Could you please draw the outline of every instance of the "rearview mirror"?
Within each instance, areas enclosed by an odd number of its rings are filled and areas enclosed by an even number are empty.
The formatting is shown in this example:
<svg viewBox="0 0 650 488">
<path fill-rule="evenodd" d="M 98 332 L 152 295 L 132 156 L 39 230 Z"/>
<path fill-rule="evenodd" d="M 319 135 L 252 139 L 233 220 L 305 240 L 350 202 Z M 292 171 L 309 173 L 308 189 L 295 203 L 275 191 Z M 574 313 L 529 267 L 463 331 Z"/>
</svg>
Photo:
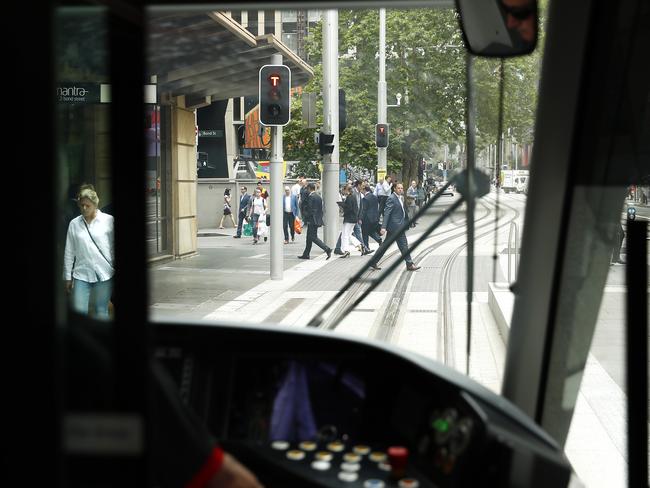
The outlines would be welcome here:
<svg viewBox="0 0 650 488">
<path fill-rule="evenodd" d="M 528 54 L 534 50 L 537 41 L 538 25 L 537 0 L 456 0 L 456 5 L 460 18 L 460 24 L 466 47 L 472 54 L 485 57 L 512 57 Z"/>
</svg>

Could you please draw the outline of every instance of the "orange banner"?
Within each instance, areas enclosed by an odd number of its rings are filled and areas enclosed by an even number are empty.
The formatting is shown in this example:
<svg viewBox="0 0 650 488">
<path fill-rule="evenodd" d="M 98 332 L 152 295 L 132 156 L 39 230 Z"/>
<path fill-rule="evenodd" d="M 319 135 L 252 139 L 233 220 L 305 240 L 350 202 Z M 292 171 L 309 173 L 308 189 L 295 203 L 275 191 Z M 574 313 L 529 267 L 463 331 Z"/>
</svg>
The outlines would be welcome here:
<svg viewBox="0 0 650 488">
<path fill-rule="evenodd" d="M 244 148 L 255 149 L 270 148 L 271 139 L 270 128 L 262 126 L 259 121 L 259 104 L 246 114 L 245 121 L 245 139 Z M 260 138 L 260 128 L 263 128 L 262 136 Z"/>
</svg>

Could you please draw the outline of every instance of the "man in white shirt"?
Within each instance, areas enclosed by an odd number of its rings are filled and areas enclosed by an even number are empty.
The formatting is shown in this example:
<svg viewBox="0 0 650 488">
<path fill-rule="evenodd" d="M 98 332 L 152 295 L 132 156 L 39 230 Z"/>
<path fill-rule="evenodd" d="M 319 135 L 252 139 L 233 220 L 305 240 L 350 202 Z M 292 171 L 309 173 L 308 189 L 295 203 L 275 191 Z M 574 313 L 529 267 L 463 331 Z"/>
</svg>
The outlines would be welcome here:
<svg viewBox="0 0 650 488">
<path fill-rule="evenodd" d="M 284 241 L 285 245 L 289 243 L 289 233 L 291 236 L 291 242 L 295 242 L 295 227 L 294 229 L 295 218 L 298 213 L 298 205 L 297 203 L 298 199 L 289 186 L 285 186 L 285 193 L 283 197 L 283 221 Z"/>
<path fill-rule="evenodd" d="M 291 187 L 291 194 L 297 197 L 299 197 L 302 186 L 304 186 L 304 182 L 305 178 L 304 175 L 300 175 L 297 180 L 295 184 Z"/>
<path fill-rule="evenodd" d="M 385 205 L 388 198 L 391 194 L 391 183 L 392 179 L 388 174 L 384 180 L 378 188 L 377 194 L 379 201 L 379 207 L 380 215 L 383 216 L 384 212 Z"/>
</svg>

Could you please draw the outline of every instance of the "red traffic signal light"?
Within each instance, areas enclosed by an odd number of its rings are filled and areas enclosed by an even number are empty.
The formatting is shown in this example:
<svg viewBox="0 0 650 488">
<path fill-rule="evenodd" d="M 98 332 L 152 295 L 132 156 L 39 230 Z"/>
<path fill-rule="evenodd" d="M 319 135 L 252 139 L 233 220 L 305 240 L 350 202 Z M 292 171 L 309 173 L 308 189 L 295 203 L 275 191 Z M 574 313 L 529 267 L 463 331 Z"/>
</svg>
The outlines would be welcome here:
<svg viewBox="0 0 650 488">
<path fill-rule="evenodd" d="M 389 124 L 376 124 L 376 146 L 380 148 L 384 148 L 388 147 L 389 143 Z"/>
<path fill-rule="evenodd" d="M 267 126 L 282 126 L 287 125 L 290 120 L 290 99 L 291 73 L 289 68 L 284 65 L 264 65 L 259 72 L 259 85 L 260 123 Z"/>
</svg>

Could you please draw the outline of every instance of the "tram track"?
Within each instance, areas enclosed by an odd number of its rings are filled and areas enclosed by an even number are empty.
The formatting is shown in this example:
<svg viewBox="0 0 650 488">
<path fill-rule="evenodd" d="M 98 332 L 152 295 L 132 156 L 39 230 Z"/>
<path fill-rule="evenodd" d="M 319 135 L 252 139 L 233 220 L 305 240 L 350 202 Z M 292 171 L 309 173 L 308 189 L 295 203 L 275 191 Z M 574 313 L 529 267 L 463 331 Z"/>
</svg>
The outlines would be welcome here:
<svg viewBox="0 0 650 488">
<path fill-rule="evenodd" d="M 453 320 L 451 306 L 451 273 L 453 266 L 461 252 L 466 248 L 468 242 L 464 242 L 453 250 L 446 258 L 441 268 L 439 281 L 438 307 L 437 342 L 438 346 L 437 357 L 447 365 L 453 366 L 455 362 L 454 357 L 453 332 Z M 380 310 L 379 314 L 383 319 L 373 338 L 390 343 L 394 341 L 394 334 L 397 327 L 399 316 L 403 313 L 402 306 L 404 299 L 414 277 L 412 273 L 402 271 L 397 283 L 386 303 L 384 310 Z M 465 231 L 446 238 L 421 250 L 413 259 L 419 262 L 426 258 L 432 251 L 453 240 L 463 236 Z M 508 225 L 513 221 L 519 218 L 520 212 L 515 208 L 501 202 L 500 206 L 505 207 L 512 211 L 513 215 L 496 228 L 500 229 Z M 478 202 L 489 211 L 476 222 L 478 222 L 489 216 L 491 210 L 486 201 L 482 200 Z M 484 237 L 495 231 L 493 227 L 491 229 L 476 235 L 475 240 Z M 490 226 L 492 221 L 475 227 L 480 230 Z"/>
<path fill-rule="evenodd" d="M 368 271 L 363 275 L 363 279 L 358 280 L 337 303 L 336 310 L 345 310 L 353 303 L 368 289 L 370 280 L 368 279 L 373 271 Z M 343 318 L 340 314 L 335 312 L 324 319 L 318 328 L 330 330 L 335 330 Z M 449 237 L 439 244 L 441 245 L 450 240 L 459 237 L 462 233 L 457 232 L 460 227 L 465 228 L 465 218 L 461 221 L 453 223 L 454 227 L 442 231 L 436 234 L 436 238 L 449 233 L 456 232 L 453 236 Z M 383 260 L 385 263 L 400 253 L 399 249 L 394 249 L 385 253 Z M 489 216 L 491 212 L 490 208 L 485 206 L 487 212 L 476 221 L 481 221 Z M 401 280 L 405 275 L 405 271 L 403 271 L 398 280 Z M 398 299 L 401 305 L 401 298 Z"/>
</svg>

